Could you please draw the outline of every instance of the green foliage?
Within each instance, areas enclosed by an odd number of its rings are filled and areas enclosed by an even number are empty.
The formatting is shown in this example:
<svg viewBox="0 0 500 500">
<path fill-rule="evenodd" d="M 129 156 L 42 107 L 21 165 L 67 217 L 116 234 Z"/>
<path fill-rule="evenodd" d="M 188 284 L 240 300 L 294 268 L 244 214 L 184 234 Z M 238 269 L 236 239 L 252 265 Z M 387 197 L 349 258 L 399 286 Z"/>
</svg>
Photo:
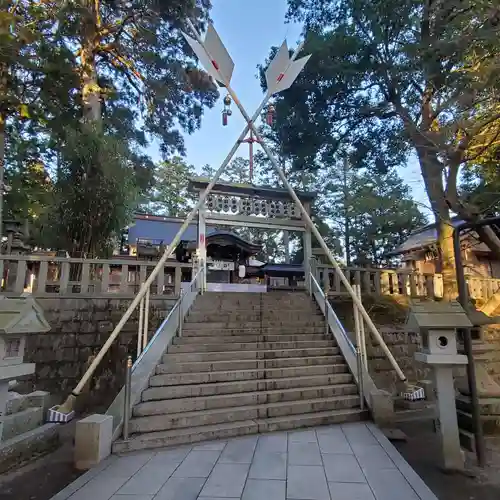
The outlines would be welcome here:
<svg viewBox="0 0 500 500">
<path fill-rule="evenodd" d="M 426 220 L 411 197 L 409 189 L 394 171 L 384 175 L 375 175 L 364 172 L 351 177 L 348 195 L 348 216 L 350 220 L 350 254 L 354 265 L 380 265 L 388 263 L 386 254 L 404 242 L 412 231 L 426 224 Z"/>
<path fill-rule="evenodd" d="M 153 185 L 146 197 L 145 203 L 143 203 L 141 208 L 146 211 L 154 214 L 177 217 L 186 215 L 191 207 L 192 198 L 191 194 L 187 191 L 189 179 L 194 175 L 194 169 L 192 165 L 187 165 L 182 158 L 176 156 L 171 160 L 162 162 L 156 166 Z"/>
<path fill-rule="evenodd" d="M 409 150 L 417 155 L 433 212 L 437 221 L 449 221 L 451 209 L 467 220 L 475 220 L 480 214 L 479 209 L 458 196 L 459 170 L 468 164 L 479 164 L 498 140 L 500 128 L 500 63 L 500 10 L 497 3 L 483 0 L 428 1 L 422 0 L 288 0 L 290 18 L 304 22 L 306 43 L 304 50 L 314 54 L 295 86 L 278 99 L 287 129 L 287 147 L 298 169 L 318 169 L 338 152 L 351 155 L 351 162 L 370 169 L 383 167 L 386 171 L 403 162 Z M 481 238 L 500 254 L 500 240 L 488 228 L 479 231 Z"/>
<path fill-rule="evenodd" d="M 8 216 L 25 217 L 42 228 L 35 244 L 77 253 L 103 254 L 107 252 L 114 237 L 123 227 L 140 199 L 150 193 L 155 180 L 159 189 L 168 190 L 165 165 L 155 166 L 145 151 L 153 138 L 166 158 L 185 151 L 181 131 L 190 133 L 199 127 L 204 107 L 213 105 L 218 94 L 210 78 L 196 67 L 196 61 L 179 30 L 186 29 L 184 20 L 189 17 L 200 30 L 206 24 L 210 7 L 210 0 L 189 0 L 145 1 L 122 3 L 106 0 L 75 2 L 52 0 L 42 3 L 29 0 L 6 2 L 0 2 L 0 162 L 5 157 L 6 180 L 13 186 L 5 201 Z M 170 186 L 170 196 L 175 192 L 175 186 Z"/>
<path fill-rule="evenodd" d="M 87 128 L 82 131 L 69 129 L 66 134 L 64 146 L 61 148 L 57 179 L 54 186 L 54 210 L 49 214 L 47 230 L 58 248 L 64 248 L 74 255 L 104 256 L 110 253 L 113 243 L 119 232 L 130 220 L 139 193 L 134 181 L 135 174 L 128 157 L 129 151 L 121 142 L 110 136 L 103 136 L 98 129 Z"/>
</svg>

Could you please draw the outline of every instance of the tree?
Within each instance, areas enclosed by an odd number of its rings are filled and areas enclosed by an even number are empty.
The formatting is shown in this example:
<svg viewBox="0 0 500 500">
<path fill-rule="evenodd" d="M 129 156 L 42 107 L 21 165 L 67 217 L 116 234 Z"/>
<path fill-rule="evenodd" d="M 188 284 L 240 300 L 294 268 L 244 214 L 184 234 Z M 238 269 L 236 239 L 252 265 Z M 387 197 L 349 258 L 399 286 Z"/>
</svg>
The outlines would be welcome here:
<svg viewBox="0 0 500 500">
<path fill-rule="evenodd" d="M 26 204 L 32 198 L 25 192 L 37 182 L 30 179 L 20 168 L 19 153 L 23 151 L 26 155 L 27 172 L 43 172 L 40 177 L 42 187 L 45 183 L 45 171 L 42 165 L 40 170 L 40 144 L 44 142 L 44 138 L 40 138 L 40 123 L 43 119 L 43 109 L 41 109 L 41 95 L 47 79 L 48 61 L 54 55 L 50 45 L 52 38 L 48 28 L 53 23 L 42 4 L 28 1 L 11 2 L 1 1 L 0 18 L 0 189 L 4 190 L 4 169 L 7 169 L 6 176 L 12 187 L 24 190 L 18 198 L 24 208 L 18 208 L 24 217 L 29 217 Z M 15 194 L 10 195 L 11 207 L 7 206 L 8 217 L 13 216 L 16 210 L 12 205 Z M 14 160 L 16 172 L 9 172 L 9 160 Z M 3 215 L 0 199 L 0 235 Z M 64 65 L 61 59 L 58 64 Z M 35 205 L 41 200 L 37 199 Z"/>
<path fill-rule="evenodd" d="M 127 221 L 141 194 L 149 190 L 153 181 L 154 165 L 144 151 L 151 138 L 156 138 L 166 159 L 176 152 L 185 152 L 180 130 L 191 132 L 199 126 L 204 107 L 213 105 L 218 94 L 209 76 L 198 69 L 180 32 L 185 18 L 190 17 L 198 28 L 202 28 L 208 17 L 210 0 L 182 0 L 116 2 L 107 0 L 75 2 L 50 1 L 42 3 L 25 0 L 18 2 L 7 2 L 8 7 L 0 16 L 0 148 L 3 155 L 3 142 L 8 142 L 7 176 L 11 182 L 23 183 L 32 165 L 41 165 L 51 178 L 51 206 L 45 210 L 44 233 L 53 235 L 51 247 L 60 245 L 76 254 L 99 254 L 108 252 L 110 242 Z M 21 202 L 21 197 L 9 196 L 9 202 Z M 34 197 L 30 195 L 23 198 L 23 204 Z"/>
<path fill-rule="evenodd" d="M 304 168 L 314 168 L 327 155 L 332 155 L 348 138 L 365 164 L 376 166 L 384 162 L 384 158 L 400 161 L 409 148 L 417 155 L 429 200 L 438 226 L 438 236 L 447 297 L 455 294 L 450 209 L 471 222 L 478 219 L 480 211 L 459 196 L 458 181 L 460 170 L 487 152 L 498 138 L 500 114 L 499 101 L 500 84 L 498 58 L 500 43 L 500 7 L 484 0 L 375 0 L 289 0 L 289 17 L 305 22 L 306 42 L 305 50 L 314 54 L 298 81 L 282 98 L 288 108 L 294 110 L 290 118 L 301 125 L 288 135 L 287 144 Z M 482 240 L 500 256 L 500 241 L 493 230 L 487 227 L 478 231 Z M 312 145 L 304 145 L 310 138 Z"/>
<path fill-rule="evenodd" d="M 249 183 L 249 160 L 242 157 L 235 157 L 226 167 L 219 178 L 221 182 L 237 183 Z M 214 176 L 217 169 L 207 164 L 201 168 L 201 176 L 211 180 Z"/>
<path fill-rule="evenodd" d="M 189 179 L 194 175 L 194 167 L 185 163 L 181 157 L 177 156 L 169 160 L 162 162 L 156 166 L 154 176 L 154 183 L 145 201 L 142 205 L 143 209 L 150 211 L 156 214 L 177 217 L 186 215 L 191 206 L 192 197 L 187 191 Z"/>
<path fill-rule="evenodd" d="M 348 216 L 350 220 L 351 240 L 349 251 L 356 265 L 372 265 L 379 266 L 388 263 L 386 254 L 393 250 L 407 239 L 410 233 L 426 224 L 426 220 L 411 197 L 409 189 L 395 172 L 391 172 L 385 175 L 375 175 L 371 173 L 363 172 L 355 176 L 349 190 L 349 201 Z"/>
</svg>

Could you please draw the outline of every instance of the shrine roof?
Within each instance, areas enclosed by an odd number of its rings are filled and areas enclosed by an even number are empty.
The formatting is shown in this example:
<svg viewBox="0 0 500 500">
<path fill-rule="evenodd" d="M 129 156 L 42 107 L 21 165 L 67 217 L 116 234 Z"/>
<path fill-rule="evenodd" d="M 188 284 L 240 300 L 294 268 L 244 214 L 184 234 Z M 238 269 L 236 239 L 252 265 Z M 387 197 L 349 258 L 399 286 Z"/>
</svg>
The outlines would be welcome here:
<svg viewBox="0 0 500 500">
<path fill-rule="evenodd" d="M 173 240 L 179 229 L 184 221 L 184 218 L 180 218 L 164 216 L 159 216 L 147 214 L 137 214 L 134 218 L 134 222 L 128 227 L 128 234 L 129 244 L 135 245 L 138 239 L 142 239 L 158 245 L 162 243 L 167 245 Z M 261 246 L 245 240 L 235 233 L 227 231 L 220 230 L 214 227 L 207 227 L 206 232 L 207 244 L 231 243 L 250 252 L 258 252 L 261 248 Z M 197 222 L 193 222 L 187 228 L 180 240 L 196 243 L 198 236 L 198 226 Z"/>
</svg>

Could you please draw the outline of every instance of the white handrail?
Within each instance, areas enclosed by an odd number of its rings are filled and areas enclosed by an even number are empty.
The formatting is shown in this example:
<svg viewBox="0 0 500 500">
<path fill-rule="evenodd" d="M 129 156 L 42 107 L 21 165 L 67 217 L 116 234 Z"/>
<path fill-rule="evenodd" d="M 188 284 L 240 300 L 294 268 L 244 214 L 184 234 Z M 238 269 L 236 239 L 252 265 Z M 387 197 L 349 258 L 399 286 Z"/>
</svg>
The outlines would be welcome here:
<svg viewBox="0 0 500 500">
<path fill-rule="evenodd" d="M 383 338 L 376 328 L 372 328 L 371 330 L 381 347 L 398 376 L 402 381 L 406 381 L 406 377 L 388 347 Z M 346 339 L 353 352 L 355 352 L 356 348 L 348 336 L 342 324 L 336 315 L 329 301 L 325 300 L 325 304 L 328 309 L 328 315 L 333 318 L 341 333 Z M 316 287 L 321 299 L 324 300 L 325 296 L 315 277 L 311 273 L 310 278 L 310 282 Z"/>
<path fill-rule="evenodd" d="M 155 340 L 161 331 L 169 321 L 173 314 L 178 313 L 179 309 L 186 294 L 188 290 L 192 291 L 192 287 L 197 284 L 199 278 L 202 276 L 204 269 L 202 266 L 198 271 L 195 276 L 191 281 L 188 286 L 181 294 L 181 295 L 172 308 L 169 312 L 167 316 L 160 325 L 157 330 L 153 336 L 149 341 L 146 346 L 137 358 L 132 367 L 132 371 L 133 371 Z"/>
</svg>

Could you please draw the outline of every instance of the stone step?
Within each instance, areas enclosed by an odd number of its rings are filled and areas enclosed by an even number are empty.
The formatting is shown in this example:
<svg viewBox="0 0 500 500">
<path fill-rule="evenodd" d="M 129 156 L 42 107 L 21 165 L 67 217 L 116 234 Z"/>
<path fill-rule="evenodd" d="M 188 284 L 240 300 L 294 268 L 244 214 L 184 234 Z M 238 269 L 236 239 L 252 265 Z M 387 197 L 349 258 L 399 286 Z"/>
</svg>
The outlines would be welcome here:
<svg viewBox="0 0 500 500">
<path fill-rule="evenodd" d="M 208 410 L 212 409 L 234 407 L 249 406 L 262 404 L 323 398 L 357 394 L 357 385 L 349 384 L 330 385 L 306 388 L 298 388 L 248 392 L 188 398 L 168 399 L 139 403 L 133 410 L 134 417 Z"/>
<path fill-rule="evenodd" d="M 360 399 L 358 395 L 333 396 L 334 397 L 272 403 L 226 408 L 170 414 L 166 414 L 132 418 L 130 422 L 130 433 L 141 433 L 217 424 L 222 423 L 229 423 L 242 420 L 289 416 L 291 415 L 353 408 L 359 406 Z"/>
<path fill-rule="evenodd" d="M 256 379 L 219 383 L 221 382 L 192 385 L 162 386 L 155 386 L 147 388 L 142 394 L 142 402 L 168 399 L 198 397 L 204 396 L 225 395 L 257 391 L 274 390 L 283 390 L 321 386 L 343 384 L 349 384 L 353 382 L 353 376 L 348 372 L 344 373 L 321 375 L 310 375 L 295 377 L 287 377 L 272 379 Z"/>
<path fill-rule="evenodd" d="M 329 364 L 325 365 L 297 367 L 280 368 L 257 370 L 241 370 L 210 372 L 155 375 L 150 378 L 150 386 L 184 385 L 246 380 L 268 379 L 275 378 L 295 377 L 307 375 L 323 375 L 348 372 L 347 364 L 343 363 L 334 365 Z"/>
<path fill-rule="evenodd" d="M 186 319 L 186 323 L 207 322 L 258 322 L 262 321 L 266 322 L 278 320 L 287 321 L 295 319 L 299 321 L 312 316 L 316 316 L 321 317 L 318 310 L 313 308 L 305 309 L 290 308 L 289 310 L 280 309 L 278 310 L 271 310 L 263 311 L 257 310 L 236 312 L 231 310 L 224 309 L 208 312 L 193 310 Z"/>
<path fill-rule="evenodd" d="M 161 364 L 156 367 L 155 374 L 184 373 L 193 373 L 240 370 L 279 368 L 306 366 L 311 366 L 342 363 L 344 359 L 340 354 L 336 356 L 320 356 L 304 357 L 251 360 L 241 360 L 237 358 L 233 360 L 227 361 L 192 362 L 182 363 L 167 362 L 166 364 Z"/>
<path fill-rule="evenodd" d="M 217 344 L 262 342 L 289 342 L 306 341 L 325 340 L 327 339 L 326 335 L 316 334 L 306 334 L 299 333 L 295 334 L 266 334 L 260 335 L 228 336 L 223 336 L 219 335 L 215 336 L 203 336 L 202 340 L 199 336 L 192 337 L 188 336 L 184 336 L 173 338 L 173 345 L 186 344 L 200 344 L 201 342 L 204 344 L 212 343 Z"/>
<path fill-rule="evenodd" d="M 43 408 L 39 407 L 29 407 L 18 412 L 3 416 L 3 422 L 2 441 L 7 440 L 36 428 L 43 424 Z"/>
<path fill-rule="evenodd" d="M 210 314 L 216 311 L 221 311 L 239 313 L 263 312 L 267 314 L 275 313 L 278 311 L 291 311 L 299 309 L 305 311 L 318 311 L 316 303 L 308 299 L 297 301 L 279 301 L 243 303 L 219 302 L 209 302 L 201 303 L 198 298 L 193 312 Z"/>
<path fill-rule="evenodd" d="M 170 353 L 163 355 L 163 363 L 170 362 L 175 363 L 198 362 L 230 361 L 236 359 L 244 360 L 255 359 L 270 359 L 306 356 L 304 357 L 331 355 L 339 355 L 341 350 L 337 347 L 325 347 L 313 348 L 292 349 L 262 350 L 242 350 L 215 352 L 174 353 Z"/>
<path fill-rule="evenodd" d="M 280 341 L 268 342 L 224 342 L 225 339 L 220 341 L 220 343 L 204 343 L 205 339 L 199 341 L 203 343 L 180 343 L 180 338 L 173 338 L 174 344 L 168 345 L 167 354 L 192 353 L 207 353 L 233 351 L 238 350 L 242 351 L 251 350 L 262 350 L 266 351 L 284 349 L 282 350 L 293 349 L 320 348 L 331 347 L 336 341 L 325 338 L 321 340 Z"/>
<path fill-rule="evenodd" d="M 260 330 L 260 328 L 279 328 L 290 329 L 294 328 L 300 331 L 301 326 L 325 326 L 325 321 L 323 316 L 312 316 L 308 317 L 302 317 L 301 319 L 293 320 L 287 318 L 283 319 L 261 320 L 245 322 L 245 328 L 252 330 Z M 222 330 L 228 330 L 241 328 L 241 322 L 234 321 L 226 322 L 222 321 L 214 322 L 191 322 L 187 321 L 185 324 L 187 330 L 213 330 L 217 329 Z"/>
<path fill-rule="evenodd" d="M 299 328 L 295 326 L 287 327 L 272 327 L 252 328 L 241 327 L 239 328 L 216 328 L 194 329 L 192 328 L 191 324 L 187 323 L 183 325 L 182 336 L 195 336 L 199 337 L 204 336 L 225 336 L 270 335 L 291 335 L 299 333 L 302 334 L 325 334 L 325 325 L 318 325 L 306 326 L 301 325 L 299 330 Z"/>
<path fill-rule="evenodd" d="M 225 424 L 207 425 L 182 429 L 154 432 L 144 434 L 134 435 L 127 441 L 115 441 L 113 448 L 113 453 L 121 453 L 194 443 L 208 440 L 221 439 L 227 439 L 231 437 L 282 430 L 287 430 L 319 425 L 330 425 L 365 420 L 368 416 L 368 412 L 357 409 L 345 409 L 343 410 L 291 415 L 286 417 L 280 417 L 252 420 L 248 420 Z"/>
</svg>

